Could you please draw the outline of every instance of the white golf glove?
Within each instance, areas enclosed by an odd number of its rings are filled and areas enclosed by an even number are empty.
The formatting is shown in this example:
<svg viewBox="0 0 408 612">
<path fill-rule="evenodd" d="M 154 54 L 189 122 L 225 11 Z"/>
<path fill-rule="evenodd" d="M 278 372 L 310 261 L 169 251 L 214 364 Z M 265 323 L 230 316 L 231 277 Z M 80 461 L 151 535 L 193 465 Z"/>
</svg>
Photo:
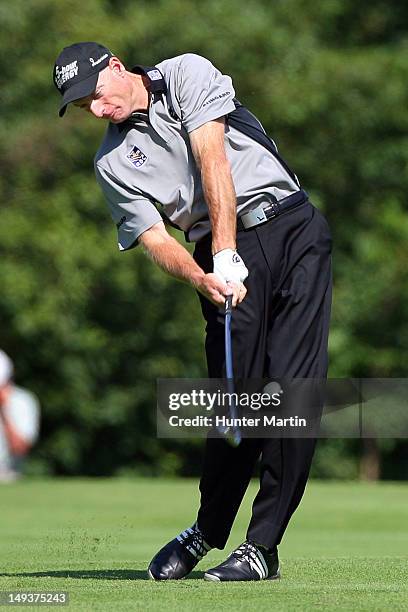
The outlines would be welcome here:
<svg viewBox="0 0 408 612">
<path fill-rule="evenodd" d="M 232 282 L 238 284 L 244 281 L 248 275 L 248 271 L 242 259 L 237 252 L 237 251 L 230 248 L 227 248 L 220 251 L 213 256 L 213 272 L 217 275 L 219 279 L 225 282 Z"/>
</svg>

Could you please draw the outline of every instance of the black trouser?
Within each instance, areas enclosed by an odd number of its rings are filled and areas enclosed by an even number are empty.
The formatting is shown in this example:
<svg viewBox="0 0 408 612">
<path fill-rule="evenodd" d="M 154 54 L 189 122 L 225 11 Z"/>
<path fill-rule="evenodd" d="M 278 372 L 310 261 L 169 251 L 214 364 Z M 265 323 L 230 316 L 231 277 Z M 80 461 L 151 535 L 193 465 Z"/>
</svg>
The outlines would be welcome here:
<svg viewBox="0 0 408 612">
<path fill-rule="evenodd" d="M 249 270 L 249 276 L 245 283 L 248 290 L 246 298 L 233 312 L 232 334 L 234 365 L 235 378 L 280 378 L 284 377 L 321 378 L 327 375 L 327 346 L 331 299 L 331 239 L 329 229 L 323 216 L 309 201 L 262 225 L 237 234 L 237 248 Z M 315 446 L 315 439 L 305 438 L 244 439 L 238 447 L 234 447 L 221 437 L 207 439 L 202 477 L 200 483 L 201 503 L 198 515 L 198 524 L 210 545 L 221 549 L 225 546 L 236 515 L 254 470 L 260 456 L 260 488 L 254 502 L 247 538 L 270 548 L 279 544 L 291 516 L 301 500 L 307 481 Z M 225 377 L 224 346 L 224 318 L 222 312 L 200 295 L 202 310 L 207 323 L 206 350 L 209 377 L 220 378 Z M 206 272 L 212 272 L 211 236 L 198 243 L 193 257 Z"/>
</svg>

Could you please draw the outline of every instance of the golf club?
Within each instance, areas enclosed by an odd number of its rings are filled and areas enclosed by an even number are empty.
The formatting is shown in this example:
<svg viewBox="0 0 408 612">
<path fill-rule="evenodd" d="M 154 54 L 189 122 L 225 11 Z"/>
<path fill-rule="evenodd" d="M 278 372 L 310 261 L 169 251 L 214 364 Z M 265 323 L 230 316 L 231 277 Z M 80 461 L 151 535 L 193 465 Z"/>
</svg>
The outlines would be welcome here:
<svg viewBox="0 0 408 612">
<path fill-rule="evenodd" d="M 231 328 L 232 320 L 232 295 L 226 296 L 225 305 L 225 357 L 226 367 L 227 389 L 229 394 L 234 394 L 234 383 L 233 364 L 232 345 Z M 229 429 L 232 435 L 233 442 L 237 445 L 241 442 L 241 432 L 238 424 L 236 420 L 237 418 L 237 409 L 234 398 L 231 396 L 229 404 L 229 415 L 235 424 L 232 425 Z"/>
</svg>

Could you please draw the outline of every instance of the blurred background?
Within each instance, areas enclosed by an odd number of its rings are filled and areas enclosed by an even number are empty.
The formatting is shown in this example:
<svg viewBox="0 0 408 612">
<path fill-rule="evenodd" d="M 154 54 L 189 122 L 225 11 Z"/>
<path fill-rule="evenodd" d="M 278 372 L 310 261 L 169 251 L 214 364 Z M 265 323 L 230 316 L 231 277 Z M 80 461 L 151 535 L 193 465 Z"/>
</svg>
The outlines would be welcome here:
<svg viewBox="0 0 408 612">
<path fill-rule="evenodd" d="M 41 435 L 24 467 L 28 475 L 98 475 L 196 476 L 200 473 L 202 441 L 162 440 L 156 438 L 156 378 L 206 376 L 203 345 L 204 330 L 197 298 L 193 290 L 163 274 L 137 249 L 123 254 L 117 250 L 116 231 L 94 178 L 92 160 L 106 127 L 73 107 L 61 121 L 57 115 L 59 96 L 52 82 L 53 62 L 64 45 L 91 39 L 105 44 L 130 67 L 135 63 L 150 64 L 189 51 L 207 56 L 223 72 L 232 75 L 238 98 L 258 116 L 315 203 L 328 217 L 334 238 L 334 294 L 330 349 L 330 377 L 407 377 L 408 371 L 408 223 L 406 192 L 408 188 L 408 4 L 383 0 L 329 0 L 317 3 L 310 0 L 208 0 L 204 3 L 187 0 L 64 0 L 0 0 L 1 47 L 0 184 L 0 347 L 13 359 L 16 383 L 36 394 L 41 406 Z M 332 439 L 319 442 L 313 469 L 314 477 L 342 479 L 406 479 L 408 474 L 408 443 L 404 439 L 360 440 Z"/>
</svg>

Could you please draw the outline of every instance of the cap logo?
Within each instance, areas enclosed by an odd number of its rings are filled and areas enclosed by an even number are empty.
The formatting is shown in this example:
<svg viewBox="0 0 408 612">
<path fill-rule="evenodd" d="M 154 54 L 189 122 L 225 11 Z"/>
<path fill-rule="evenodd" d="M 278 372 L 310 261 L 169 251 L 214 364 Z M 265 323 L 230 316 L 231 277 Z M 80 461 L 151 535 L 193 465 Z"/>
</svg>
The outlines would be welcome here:
<svg viewBox="0 0 408 612">
<path fill-rule="evenodd" d="M 94 60 L 91 56 L 89 59 L 90 62 L 93 67 L 97 65 L 102 62 L 102 61 L 108 57 L 108 55 L 106 52 L 104 55 L 99 58 L 100 59 Z"/>
<path fill-rule="evenodd" d="M 62 86 L 66 81 L 67 81 L 73 78 L 78 75 L 78 61 L 76 60 L 65 66 L 56 66 L 55 79 L 56 84 L 59 90 Z"/>
</svg>

